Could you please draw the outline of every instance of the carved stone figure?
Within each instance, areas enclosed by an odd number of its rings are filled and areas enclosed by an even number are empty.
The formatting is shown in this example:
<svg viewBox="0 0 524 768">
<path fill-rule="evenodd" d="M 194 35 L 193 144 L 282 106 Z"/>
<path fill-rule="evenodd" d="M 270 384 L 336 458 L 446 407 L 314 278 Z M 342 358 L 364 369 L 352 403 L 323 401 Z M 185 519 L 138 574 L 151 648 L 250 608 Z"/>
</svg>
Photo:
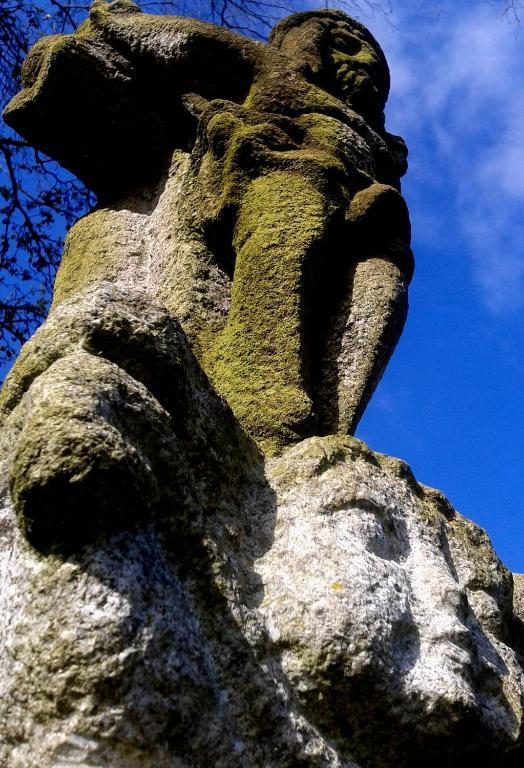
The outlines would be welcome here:
<svg viewBox="0 0 524 768">
<path fill-rule="evenodd" d="M 27 139 L 77 174 L 98 194 L 99 206 L 70 229 L 49 317 L 21 351 L 0 397 L 0 765 L 4 768 L 200 768 L 442 768 L 515 768 L 522 765 L 524 737 L 524 578 L 512 575 L 498 559 L 483 531 L 457 513 L 440 493 L 417 483 L 406 463 L 371 451 L 345 432 L 353 430 L 403 327 L 412 268 L 408 216 L 397 186 L 406 164 L 404 143 L 384 131 L 383 108 L 388 88 L 387 68 L 379 46 L 362 26 L 336 10 L 298 13 L 277 24 L 267 45 L 196 20 L 144 15 L 128 0 L 94 4 L 88 20 L 75 33 L 43 39 L 31 52 L 24 67 L 24 88 L 7 108 L 6 117 Z"/>
<path fill-rule="evenodd" d="M 407 286 L 412 275 L 409 218 L 398 189 L 407 154 L 402 140 L 385 132 L 383 110 L 389 87 L 389 73 L 381 48 L 364 27 L 341 12 L 324 10 L 294 14 L 275 26 L 267 46 L 207 23 L 185 18 L 145 15 L 129 0 L 94 3 L 88 20 L 73 34 L 44 38 L 32 49 L 24 66 L 24 88 L 7 107 L 5 119 L 30 141 L 78 175 L 99 197 L 100 207 L 75 225 L 69 234 L 55 288 L 53 309 L 87 285 L 104 280 L 140 288 L 160 299 L 179 318 L 199 360 L 244 427 L 268 453 L 274 453 L 308 435 L 353 432 L 399 338 L 407 312 Z"/>
</svg>

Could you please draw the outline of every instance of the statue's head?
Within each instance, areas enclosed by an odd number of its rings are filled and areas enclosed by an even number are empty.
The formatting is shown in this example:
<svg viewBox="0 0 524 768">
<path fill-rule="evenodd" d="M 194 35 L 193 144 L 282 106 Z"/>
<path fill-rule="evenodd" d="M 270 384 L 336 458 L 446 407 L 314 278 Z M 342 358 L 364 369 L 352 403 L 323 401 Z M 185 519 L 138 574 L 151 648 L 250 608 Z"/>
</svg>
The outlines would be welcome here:
<svg viewBox="0 0 524 768">
<path fill-rule="evenodd" d="M 372 121 L 380 120 L 389 91 L 389 71 L 383 51 L 369 31 L 359 22 L 341 11 L 326 9 L 295 13 L 279 22 L 272 31 L 269 42 L 298 62 L 308 79 L 339 98 L 364 117 Z"/>
</svg>

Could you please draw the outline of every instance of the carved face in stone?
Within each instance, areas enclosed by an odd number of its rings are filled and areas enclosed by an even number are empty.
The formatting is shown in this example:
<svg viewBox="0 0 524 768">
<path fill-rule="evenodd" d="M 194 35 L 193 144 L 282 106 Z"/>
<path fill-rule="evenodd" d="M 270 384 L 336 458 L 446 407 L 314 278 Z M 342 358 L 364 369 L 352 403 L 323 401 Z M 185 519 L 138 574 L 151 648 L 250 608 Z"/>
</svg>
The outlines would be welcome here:
<svg viewBox="0 0 524 768">
<path fill-rule="evenodd" d="M 445 744 L 467 719 L 476 739 L 489 743 L 495 730 L 510 743 L 518 729 L 511 708 L 521 677 L 504 626 L 512 598 L 505 573 L 488 546 L 478 547 L 480 533 L 473 524 L 457 516 L 447 523 L 428 496 L 424 502 L 391 469 L 395 461 L 380 467 L 361 458 L 341 464 L 343 438 L 314 439 L 298 444 L 275 464 L 278 494 L 287 500 L 280 505 L 273 546 L 255 566 L 264 584 L 264 600 L 261 607 L 284 670 L 299 701 L 330 737 L 343 735 L 355 742 L 365 765 L 392 766 L 384 747 L 393 740 L 416 752 L 422 744 Z M 300 497 L 289 492 L 288 482 L 303 483 Z M 300 482 L 285 472 L 300 465 Z M 482 707 L 475 707 L 476 697 L 481 697 Z M 374 725 L 381 723 L 380 734 Z"/>
<path fill-rule="evenodd" d="M 366 35 L 349 22 L 339 21 L 333 23 L 328 32 L 326 63 L 327 77 L 335 84 L 341 98 L 363 114 L 370 112 L 382 111 L 387 97 L 387 80 L 381 55 Z"/>
<path fill-rule="evenodd" d="M 372 121 L 380 121 L 389 90 L 389 72 L 386 60 L 380 46 L 365 27 L 341 11 L 324 10 L 300 12 L 292 15 L 276 25 L 270 36 L 270 43 L 284 52 L 291 61 L 295 62 L 309 80 L 343 101 L 364 117 Z"/>
</svg>

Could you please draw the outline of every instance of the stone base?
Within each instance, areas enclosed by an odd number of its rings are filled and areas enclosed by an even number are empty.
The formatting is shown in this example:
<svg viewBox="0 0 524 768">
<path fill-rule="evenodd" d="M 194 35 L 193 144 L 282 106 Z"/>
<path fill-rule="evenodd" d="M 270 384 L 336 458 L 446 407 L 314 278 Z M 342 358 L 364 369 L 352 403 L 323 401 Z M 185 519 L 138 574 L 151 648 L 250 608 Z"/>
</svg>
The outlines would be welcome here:
<svg viewBox="0 0 524 768">
<path fill-rule="evenodd" d="M 79 337 L 60 335 L 55 358 L 42 373 L 26 349 L 24 369 L 37 373 L 24 396 L 14 373 L 7 386 L 12 395 L 2 434 L 2 503 L 0 525 L 0 762 L 3 768 L 54 768 L 81 765 L 103 768 L 173 768 L 193 766 L 291 768 L 298 766 L 397 768 L 425 766 L 516 766 L 522 759 L 524 581 L 503 567 L 483 530 L 459 515 L 439 492 L 419 485 L 404 462 L 374 453 L 352 437 L 309 438 L 266 463 L 201 373 L 177 325 L 154 304 L 147 315 L 137 296 L 112 294 L 110 317 L 127 317 L 112 338 L 140 321 L 148 326 L 157 381 L 174 383 L 153 392 L 143 371 L 134 390 L 137 414 L 165 415 L 165 431 L 152 433 L 162 446 L 162 464 L 152 469 L 163 478 L 155 497 L 133 498 L 129 520 L 124 512 L 84 540 L 74 539 L 68 548 L 29 543 L 24 532 L 25 506 L 11 502 L 7 478 L 29 415 L 42 394 L 44 377 L 58 376 Z M 93 357 L 118 380 L 135 380 L 117 344 Z M 98 341 L 103 347 L 104 303 L 99 294 L 83 311 L 98 311 Z M 98 486 L 92 518 L 101 521 L 112 509 Z M 147 459 L 144 425 L 140 434 L 127 434 L 127 444 Z M 93 335 L 81 335 L 77 303 L 74 326 L 84 341 L 82 355 L 94 356 Z M 54 388 L 54 407 L 67 400 L 67 388 Z"/>
</svg>

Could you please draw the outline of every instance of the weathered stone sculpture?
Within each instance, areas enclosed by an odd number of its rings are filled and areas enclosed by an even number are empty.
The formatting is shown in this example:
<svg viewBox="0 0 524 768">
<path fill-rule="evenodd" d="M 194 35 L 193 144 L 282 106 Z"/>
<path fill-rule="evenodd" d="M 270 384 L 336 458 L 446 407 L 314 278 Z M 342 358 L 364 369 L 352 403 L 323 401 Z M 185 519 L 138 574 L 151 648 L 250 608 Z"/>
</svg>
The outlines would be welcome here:
<svg viewBox="0 0 524 768">
<path fill-rule="evenodd" d="M 201 768 L 412 768 L 445 766 L 514 768 L 522 763 L 524 724 L 524 578 L 506 571 L 482 530 L 456 513 L 440 493 L 417 483 L 405 463 L 373 452 L 345 432 L 353 430 L 403 327 L 412 267 L 407 213 L 397 186 L 406 162 L 403 143 L 384 132 L 382 111 L 388 87 L 386 63 L 376 42 L 361 25 L 335 10 L 295 14 L 277 25 L 267 46 L 191 19 L 147 16 L 126 0 L 94 4 L 89 19 L 74 35 L 46 38 L 35 46 L 24 67 L 24 89 L 9 106 L 5 117 L 27 138 L 80 176 L 99 196 L 100 206 L 71 228 L 49 318 L 25 346 L 4 385 L 0 404 L 0 768 Z"/>
<path fill-rule="evenodd" d="M 244 426 L 267 451 L 274 452 L 308 435 L 353 432 L 401 333 L 407 309 L 407 287 L 412 271 L 408 214 L 398 190 L 406 155 L 403 141 L 384 132 L 383 109 L 389 86 L 388 67 L 377 43 L 363 26 L 336 10 L 295 14 L 276 26 L 267 46 L 194 19 L 147 16 L 128 0 L 94 4 L 88 21 L 72 35 L 45 38 L 32 50 L 24 67 L 24 89 L 9 105 L 5 118 L 22 134 L 82 178 L 107 205 L 79 222 L 70 233 L 56 284 L 54 307 L 86 286 L 104 279 L 141 287 L 162 300 L 180 320 L 202 365 Z"/>
</svg>

